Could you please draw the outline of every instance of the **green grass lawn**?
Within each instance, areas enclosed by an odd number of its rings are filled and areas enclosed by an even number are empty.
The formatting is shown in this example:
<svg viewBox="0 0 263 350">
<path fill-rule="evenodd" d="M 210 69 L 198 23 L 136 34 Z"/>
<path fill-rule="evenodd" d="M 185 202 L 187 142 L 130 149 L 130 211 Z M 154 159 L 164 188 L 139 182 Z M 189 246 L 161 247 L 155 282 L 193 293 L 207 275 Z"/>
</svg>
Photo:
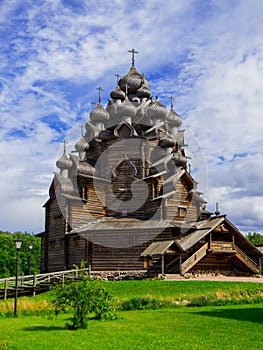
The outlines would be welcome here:
<svg viewBox="0 0 263 350">
<path fill-rule="evenodd" d="M 88 329 L 75 331 L 66 330 L 64 324 L 68 315 L 62 315 L 52 320 L 38 316 L 21 316 L 15 319 L 9 318 L 3 318 L 0 322 L 0 349 L 39 350 L 81 349 L 98 350 L 116 349 L 135 350 L 142 349 L 146 350 L 171 349 L 205 349 L 258 350 L 262 349 L 263 339 L 262 331 L 263 319 L 263 304 L 254 305 L 225 307 L 210 307 L 194 308 L 180 307 L 168 309 L 122 312 L 120 314 L 121 318 L 113 321 L 89 321 Z"/>
<path fill-rule="evenodd" d="M 122 301 L 136 297 L 144 297 L 175 300 L 184 299 L 188 300 L 194 297 L 204 295 L 218 296 L 224 294 L 238 295 L 247 293 L 251 294 L 260 292 L 263 293 L 263 283 L 235 282 L 204 281 L 173 281 L 151 280 L 143 280 L 141 281 L 125 281 L 105 282 L 107 287 Z"/>
<path fill-rule="evenodd" d="M 29 305 L 34 313 L 35 308 L 34 303 L 47 309 L 46 302 L 49 297 L 49 293 L 45 293 L 32 298 L 19 298 L 18 303 L 19 318 L 5 317 L 0 318 L 0 349 L 38 350 L 51 349 L 63 350 L 72 349 L 105 350 L 109 349 L 128 350 L 150 349 L 154 350 L 183 349 L 204 349 L 259 350 L 263 349 L 263 304 L 198 307 L 192 307 L 180 306 L 155 310 L 127 311 L 118 312 L 119 319 L 105 322 L 90 319 L 86 330 L 69 331 L 65 327 L 65 323 L 70 314 L 61 314 L 52 320 L 42 316 L 30 315 L 21 315 L 23 305 Z M 133 281 L 105 282 L 106 287 L 110 289 L 117 298 L 119 302 L 137 297 L 143 297 L 172 300 L 189 300 L 193 297 L 211 295 L 220 297 L 224 295 L 238 296 L 259 294 L 263 294 L 263 285 L 259 283 L 243 283 L 200 281 L 155 281 Z M 13 299 L 6 302 L 0 301 L 0 310 L 7 302 L 12 310 L 13 307 Z"/>
</svg>

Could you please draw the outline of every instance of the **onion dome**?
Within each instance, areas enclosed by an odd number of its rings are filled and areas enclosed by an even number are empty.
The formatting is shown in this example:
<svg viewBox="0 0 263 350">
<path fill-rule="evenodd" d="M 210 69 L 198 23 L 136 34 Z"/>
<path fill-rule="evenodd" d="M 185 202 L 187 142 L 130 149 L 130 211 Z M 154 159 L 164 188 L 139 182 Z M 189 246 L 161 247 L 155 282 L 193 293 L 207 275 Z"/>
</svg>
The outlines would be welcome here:
<svg viewBox="0 0 263 350">
<path fill-rule="evenodd" d="M 131 103 L 127 97 L 126 97 L 124 102 L 118 107 L 118 115 L 121 116 L 128 116 L 132 117 L 136 115 L 137 111 L 136 107 Z"/>
<path fill-rule="evenodd" d="M 116 102 L 109 100 L 106 109 L 110 116 L 115 115 L 117 112 L 117 108 L 118 104 Z"/>
<path fill-rule="evenodd" d="M 171 107 L 171 109 L 167 116 L 167 119 L 170 125 L 173 126 L 177 127 L 181 126 L 182 122 L 182 120 L 180 116 L 174 111 L 173 107 Z"/>
<path fill-rule="evenodd" d="M 167 111 L 165 106 L 161 104 L 158 100 L 158 97 L 156 97 L 156 101 L 147 109 L 147 116 L 151 119 L 165 119 L 167 115 Z"/>
<path fill-rule="evenodd" d="M 76 151 L 81 152 L 87 151 L 89 147 L 89 143 L 87 141 L 84 136 L 81 136 L 80 140 L 75 144 L 75 147 Z"/>
<path fill-rule="evenodd" d="M 91 122 L 96 123 L 96 122 L 100 122 L 105 123 L 109 118 L 109 114 L 103 107 L 100 103 L 99 103 L 90 114 L 90 118 Z"/>
<path fill-rule="evenodd" d="M 145 98 L 150 98 L 151 96 L 151 92 L 148 88 L 146 84 L 145 83 L 137 90 L 136 95 L 137 96 L 142 98 L 147 97 Z"/>
<path fill-rule="evenodd" d="M 117 86 L 110 94 L 111 98 L 115 100 L 119 99 L 124 100 L 125 98 L 125 92 L 120 89 L 119 85 L 117 85 Z"/>
<path fill-rule="evenodd" d="M 137 90 L 141 87 L 144 81 L 144 76 L 138 73 L 135 67 L 133 65 L 130 69 L 130 71 L 125 76 L 121 77 L 119 81 L 119 85 L 122 91 L 126 91 L 126 85 L 128 94 L 135 94 Z"/>
<path fill-rule="evenodd" d="M 70 169 L 73 163 L 72 162 L 67 156 L 65 152 L 57 161 L 56 164 L 57 167 L 62 170 L 66 169 Z"/>
</svg>

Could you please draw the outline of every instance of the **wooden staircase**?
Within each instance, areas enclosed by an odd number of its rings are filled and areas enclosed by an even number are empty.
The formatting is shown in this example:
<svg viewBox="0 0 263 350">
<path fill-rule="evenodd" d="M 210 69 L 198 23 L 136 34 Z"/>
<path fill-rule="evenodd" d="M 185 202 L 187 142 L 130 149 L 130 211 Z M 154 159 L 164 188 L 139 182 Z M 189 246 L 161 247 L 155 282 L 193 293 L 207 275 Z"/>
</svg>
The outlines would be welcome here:
<svg viewBox="0 0 263 350">
<path fill-rule="evenodd" d="M 185 261 L 181 264 L 181 274 L 185 274 L 187 272 L 199 261 L 207 254 L 208 244 L 209 243 L 205 243 L 201 248 L 192 255 Z"/>
<path fill-rule="evenodd" d="M 245 264 L 247 268 L 248 268 L 252 271 L 257 274 L 260 274 L 260 269 L 258 265 L 251 259 L 241 250 L 235 245 L 234 248 L 236 251 L 236 257 Z"/>
</svg>

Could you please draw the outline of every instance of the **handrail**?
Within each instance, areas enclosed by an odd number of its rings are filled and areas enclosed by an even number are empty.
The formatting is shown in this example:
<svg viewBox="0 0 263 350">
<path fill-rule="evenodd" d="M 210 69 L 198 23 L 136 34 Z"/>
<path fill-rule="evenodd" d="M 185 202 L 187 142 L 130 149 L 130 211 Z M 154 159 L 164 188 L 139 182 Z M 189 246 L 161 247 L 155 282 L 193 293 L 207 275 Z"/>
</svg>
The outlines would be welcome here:
<svg viewBox="0 0 263 350">
<path fill-rule="evenodd" d="M 238 254 L 237 253 L 238 258 L 244 262 L 250 269 L 257 273 L 261 272 L 257 264 L 248 256 L 239 248 L 235 245 L 235 250 L 236 250 Z"/>
<path fill-rule="evenodd" d="M 185 261 L 181 264 L 181 272 L 182 274 L 185 273 L 192 267 L 200 260 L 205 256 L 208 248 L 208 243 L 205 243 L 200 249 L 193 254 Z"/>
<path fill-rule="evenodd" d="M 36 275 L 38 280 L 40 280 L 40 277 L 43 277 L 44 279 L 48 276 L 55 276 L 57 275 L 74 273 L 82 271 L 88 271 L 89 269 L 90 268 L 87 268 L 83 269 L 77 269 L 65 270 L 54 272 L 45 273 L 39 274 Z M 32 275 L 24 275 L 18 276 L 19 281 L 20 280 L 24 280 L 30 278 L 34 279 L 35 274 L 30 274 Z M 6 281 L 15 281 L 16 277 L 11 276 L 13 277 L 2 278 L 0 279 L 0 283 L 4 283 Z"/>
<path fill-rule="evenodd" d="M 19 288 L 33 288 L 33 295 L 35 295 L 37 286 L 49 285 L 49 283 L 54 281 L 55 278 L 58 281 L 63 281 L 67 278 L 78 277 L 80 272 L 90 272 L 90 268 L 83 269 L 76 269 L 66 270 L 54 272 L 38 274 L 18 276 L 18 284 Z M 4 291 L 4 299 L 7 299 L 7 290 L 11 290 L 15 287 L 15 283 L 16 277 L 9 277 L 0 279 L 0 284 L 4 284 L 4 288 L 0 288 L 0 290 Z"/>
</svg>

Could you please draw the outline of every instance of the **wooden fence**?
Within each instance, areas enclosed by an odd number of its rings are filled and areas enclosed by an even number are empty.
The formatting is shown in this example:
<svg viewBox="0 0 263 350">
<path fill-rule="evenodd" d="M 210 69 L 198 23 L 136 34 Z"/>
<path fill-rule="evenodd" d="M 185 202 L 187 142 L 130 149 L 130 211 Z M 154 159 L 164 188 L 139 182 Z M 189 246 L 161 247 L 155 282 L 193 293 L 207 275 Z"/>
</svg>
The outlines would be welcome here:
<svg viewBox="0 0 263 350">
<path fill-rule="evenodd" d="M 73 279 L 78 280 L 81 273 L 85 273 L 90 274 L 90 268 L 84 269 L 78 269 L 62 271 L 55 272 L 42 274 L 24 275 L 18 277 L 18 295 L 31 295 L 35 296 L 37 293 L 42 292 L 49 289 L 49 288 L 52 283 L 59 282 L 64 283 L 64 281 L 69 279 Z M 17 278 L 13 277 L 6 278 L 0 279 L 0 298 L 5 300 L 9 297 L 14 297 L 15 293 L 15 282 Z"/>
</svg>

